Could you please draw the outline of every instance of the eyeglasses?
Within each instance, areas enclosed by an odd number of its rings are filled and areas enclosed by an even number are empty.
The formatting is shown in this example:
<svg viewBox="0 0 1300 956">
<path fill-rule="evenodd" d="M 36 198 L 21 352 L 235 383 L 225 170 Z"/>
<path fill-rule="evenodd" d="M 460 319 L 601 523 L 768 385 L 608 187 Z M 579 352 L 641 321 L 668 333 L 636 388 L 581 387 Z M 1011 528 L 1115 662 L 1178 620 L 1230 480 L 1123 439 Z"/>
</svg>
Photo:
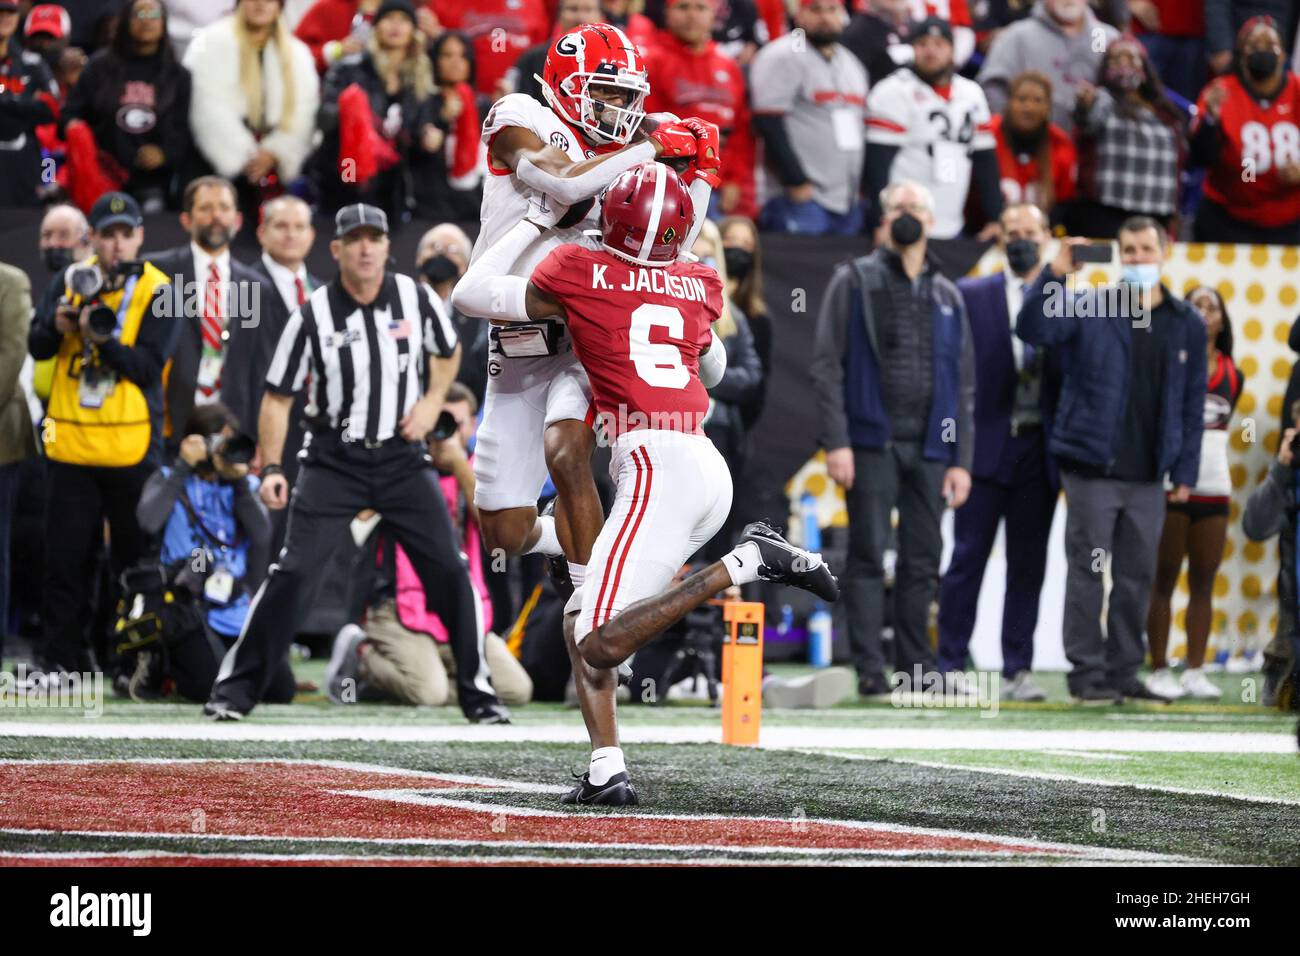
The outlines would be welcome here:
<svg viewBox="0 0 1300 956">
<path fill-rule="evenodd" d="M 162 10 L 159 8 L 143 7 L 134 11 L 134 18 L 140 20 L 157 20 L 162 18 Z"/>
</svg>

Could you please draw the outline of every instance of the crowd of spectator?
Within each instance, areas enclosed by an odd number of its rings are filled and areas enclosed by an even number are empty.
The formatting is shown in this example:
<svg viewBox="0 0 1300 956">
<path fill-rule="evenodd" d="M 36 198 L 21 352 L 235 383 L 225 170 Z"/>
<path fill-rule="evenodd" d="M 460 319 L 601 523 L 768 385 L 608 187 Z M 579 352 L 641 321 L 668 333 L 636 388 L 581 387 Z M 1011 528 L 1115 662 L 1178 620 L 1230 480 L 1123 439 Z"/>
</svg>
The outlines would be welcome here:
<svg viewBox="0 0 1300 956">
<path fill-rule="evenodd" d="M 41 254 L 58 280 L 36 291 L 30 355 L 66 367 L 95 362 L 129 385 L 109 397 L 46 390 L 58 435 L 45 435 L 49 495 L 79 505 L 51 510 L 43 609 L 48 667 L 84 669 L 97 526 L 110 525 L 114 578 L 140 560 L 146 534 L 241 552 L 228 566 L 235 583 L 210 626 L 215 654 L 284 533 L 281 516 L 256 515 L 255 477 L 211 447 L 213 436 L 256 435 L 258 405 L 276 334 L 320 280 L 306 271 L 313 216 L 362 201 L 383 208 L 392 223 L 441 222 L 422 239 L 414 268 L 446 307 L 473 248 L 456 222 L 476 221 L 488 165 L 480 131 L 496 99 L 516 91 L 544 100 L 537 78 L 556 37 L 584 22 L 611 21 L 637 45 L 649 76 L 648 112 L 699 116 L 719 126 L 724 166 L 695 253 L 720 271 L 729 296 L 718 331 L 729 357 L 706 430 L 738 474 L 772 363 L 772 329 L 762 295 L 759 231 L 875 237 L 874 256 L 837 272 L 826 299 L 839 303 L 868 281 L 887 327 L 879 343 L 861 341 L 840 314 L 823 320 L 816 373 L 826 412 L 829 471 L 846 489 L 852 526 L 846 595 L 863 693 L 881 690 L 880 613 L 891 509 L 899 510 L 897 666 L 961 667 L 973 622 L 951 609 L 977 593 L 990 531 L 1028 485 L 1041 506 L 1063 481 L 1072 499 L 1110 509 L 1112 490 L 1084 459 L 1060 477 L 1047 463 L 1041 393 L 1014 394 L 1015 448 L 990 450 L 939 438 L 941 420 L 967 433 L 981 413 L 973 371 L 981 342 L 957 323 L 915 321 L 935 302 L 958 316 L 981 294 L 1020 303 L 1040 274 L 1038 260 L 1010 273 L 1011 290 L 956 290 L 925 256 L 925 242 L 962 237 L 1041 247 L 1052 229 L 1100 239 L 1153 231 L 1158 248 L 1128 255 L 1128 265 L 1152 265 L 1172 238 L 1300 245 L 1300 78 L 1293 70 L 1300 10 L 1285 0 L 1015 0 L 986 4 L 923 0 L 112 0 L 58 4 L 0 0 L 0 208 L 45 205 Z M 1155 519 L 1155 503 L 1126 501 L 1158 561 L 1110 603 L 1120 635 L 1149 631 L 1157 671 L 1164 662 L 1169 592 L 1185 557 L 1190 563 L 1192 669 L 1204 653 L 1209 595 L 1224 536 L 1218 511 Z M 152 263 L 102 296 L 119 321 L 115 335 L 94 330 L 65 305 L 62 269 L 93 254 L 102 273 L 143 257 Z M 941 613 L 938 663 L 925 635 L 939 559 L 939 501 L 958 507 L 970 494 L 978 507 L 959 511 L 967 537 Z M 1132 639 L 1103 689 L 1094 633 L 1067 632 L 1081 696 L 1132 693 Z M 1239 390 L 1224 303 L 1205 290 L 1176 321 L 1200 314 L 1229 333 L 1210 336 L 1210 390 L 1229 382 L 1228 411 Z M 94 426 L 76 408 L 120 416 L 122 461 L 143 436 L 148 449 L 128 467 L 87 454 L 76 429 Z M 485 386 L 487 330 L 452 314 L 462 338 L 462 401 L 471 417 Z M 1046 375 L 1048 337 L 1030 318 L 1016 341 L 1012 379 Z M 145 214 L 176 213 L 189 243 L 146 256 Z M 833 412 L 856 360 L 887 372 L 862 393 L 866 408 Z M 172 324 L 138 321 L 164 286 L 163 276 L 200 293 L 176 298 Z M 255 227 L 263 256 L 246 266 L 230 255 L 233 237 Z M 238 290 L 256 287 L 271 320 L 249 329 Z M 1011 680 L 1028 670 L 1022 632 L 1004 636 Z M 16 462 L 0 457 L 0 509 L 11 499 Z M 1037 555 L 1045 505 L 1023 514 Z M 434 688 L 392 690 L 389 697 L 446 698 Z M 1072 597 L 1084 608 L 1101 599 L 1078 584 Z M 1020 611 L 1019 632 L 1036 620 L 1036 601 Z M 1137 469 L 1153 489 L 1160 460 Z M 1076 544 L 1085 545 L 1086 508 L 1080 504 Z M 1037 592 L 1032 566 L 1017 586 Z M 287 437 L 288 469 L 302 433 Z M 891 481 L 855 482 L 866 471 Z"/>
<path fill-rule="evenodd" d="M 647 110 L 701 116 L 720 126 L 724 148 L 723 181 L 709 214 L 753 217 L 765 230 L 826 234 L 872 233 L 879 223 L 878 191 L 891 180 L 914 178 L 937 196 L 938 237 L 990 237 L 1003 202 L 1031 201 L 1073 234 L 1107 238 L 1127 215 L 1152 215 L 1176 237 L 1211 236 L 1245 242 L 1294 242 L 1300 227 L 1300 144 L 1292 111 L 1300 108 L 1300 81 L 1290 67 L 1299 16 L 1293 5 L 1279 0 L 1045 0 L 984 4 L 899 0 L 267 0 L 85 2 L 62 6 L 5 0 L 0 3 L 0 172 L 0 205 L 33 205 L 64 194 L 84 210 L 107 188 L 126 190 L 149 212 L 178 207 L 185 182 L 211 171 L 235 181 L 246 216 L 267 199 L 288 191 L 329 212 L 359 198 L 380 205 L 394 219 L 474 220 L 487 164 L 478 131 L 493 101 L 511 91 L 542 97 L 538 82 L 549 43 L 577 24 L 606 20 L 622 28 L 642 52 L 651 87 Z M 1243 167 L 1252 198 L 1243 203 Z"/>
</svg>

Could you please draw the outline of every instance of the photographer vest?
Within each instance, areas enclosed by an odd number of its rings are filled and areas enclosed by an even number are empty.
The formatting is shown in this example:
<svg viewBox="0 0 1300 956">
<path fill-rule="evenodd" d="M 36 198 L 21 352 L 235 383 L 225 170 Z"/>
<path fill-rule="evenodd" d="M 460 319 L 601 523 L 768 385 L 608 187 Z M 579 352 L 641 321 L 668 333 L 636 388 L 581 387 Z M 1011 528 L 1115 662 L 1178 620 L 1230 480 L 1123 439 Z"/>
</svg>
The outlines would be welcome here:
<svg viewBox="0 0 1300 956">
<path fill-rule="evenodd" d="M 150 447 L 152 423 L 147 399 L 140 387 L 99 362 L 97 347 L 87 344 L 79 332 L 63 336 L 54 364 L 47 414 L 41 429 L 46 455 L 52 460 L 75 465 L 106 467 L 129 467 L 142 461 Z M 100 295 L 99 300 L 118 315 L 117 340 L 126 347 L 133 346 L 157 289 L 169 281 L 163 273 L 146 262 L 142 274 L 120 289 Z M 84 304 L 67 289 L 65 297 L 78 308 Z M 131 299 L 124 304 L 123 299 L 129 290 Z"/>
</svg>

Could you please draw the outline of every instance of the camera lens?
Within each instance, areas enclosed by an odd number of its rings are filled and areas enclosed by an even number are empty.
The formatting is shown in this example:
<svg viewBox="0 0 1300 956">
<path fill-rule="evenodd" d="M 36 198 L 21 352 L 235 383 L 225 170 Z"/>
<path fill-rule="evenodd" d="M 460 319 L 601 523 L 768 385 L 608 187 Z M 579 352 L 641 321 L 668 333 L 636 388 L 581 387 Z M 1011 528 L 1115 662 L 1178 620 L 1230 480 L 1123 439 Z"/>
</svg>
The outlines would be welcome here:
<svg viewBox="0 0 1300 956">
<path fill-rule="evenodd" d="M 221 435 L 211 438 L 209 444 L 211 454 L 219 455 L 229 463 L 239 465 L 248 465 L 252 460 L 256 451 L 256 443 L 252 437 L 243 433 L 238 433 L 229 436 Z"/>
<path fill-rule="evenodd" d="M 116 329 L 117 321 L 116 313 L 106 305 L 98 304 L 91 307 L 88 314 L 87 322 L 92 332 L 99 336 L 111 336 Z"/>
</svg>

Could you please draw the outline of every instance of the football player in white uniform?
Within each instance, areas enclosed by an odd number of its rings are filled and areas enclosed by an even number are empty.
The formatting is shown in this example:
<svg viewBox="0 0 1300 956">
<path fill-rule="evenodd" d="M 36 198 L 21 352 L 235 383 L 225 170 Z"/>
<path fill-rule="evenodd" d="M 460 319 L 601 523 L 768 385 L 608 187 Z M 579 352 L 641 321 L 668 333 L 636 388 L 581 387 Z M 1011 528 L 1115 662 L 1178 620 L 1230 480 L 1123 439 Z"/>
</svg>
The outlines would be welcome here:
<svg viewBox="0 0 1300 956">
<path fill-rule="evenodd" d="M 889 74 L 872 88 L 867 101 L 867 195 L 875 199 L 887 184 L 910 180 L 925 184 L 935 198 L 934 238 L 954 238 L 962 232 L 967 195 L 973 184 L 994 234 L 1003 203 L 996 149 L 988 103 L 979 84 L 954 73 L 952 27 L 945 21 L 932 16 L 918 24 L 909 38 L 916 55 L 912 65 Z"/>
<path fill-rule="evenodd" d="M 617 27 L 587 23 L 560 37 L 548 52 L 542 85 L 549 109 L 525 94 L 509 94 L 496 102 L 483 123 L 490 173 L 484 187 L 481 229 L 472 261 L 528 215 L 530 201 L 571 207 L 556 229 L 540 236 L 520 253 L 510 272 L 525 278 L 555 246 L 582 240 L 583 230 L 600 228 L 594 199 L 624 171 L 652 159 L 691 165 L 692 195 L 704 198 L 716 184 L 720 158 L 717 127 L 697 119 L 682 121 L 668 115 L 647 123 L 643 107 L 649 85 L 643 61 L 633 43 Z M 579 594 L 593 545 L 604 520 L 590 465 L 595 439 L 590 386 L 561 321 L 493 325 L 483 420 L 478 432 L 475 461 L 477 503 L 485 545 L 492 554 L 542 553 L 563 569 Z M 582 660 L 566 626 L 578 697 L 593 749 L 617 746 L 614 670 L 595 670 Z M 539 516 L 535 505 L 549 473 L 557 491 L 555 516 Z"/>
</svg>

